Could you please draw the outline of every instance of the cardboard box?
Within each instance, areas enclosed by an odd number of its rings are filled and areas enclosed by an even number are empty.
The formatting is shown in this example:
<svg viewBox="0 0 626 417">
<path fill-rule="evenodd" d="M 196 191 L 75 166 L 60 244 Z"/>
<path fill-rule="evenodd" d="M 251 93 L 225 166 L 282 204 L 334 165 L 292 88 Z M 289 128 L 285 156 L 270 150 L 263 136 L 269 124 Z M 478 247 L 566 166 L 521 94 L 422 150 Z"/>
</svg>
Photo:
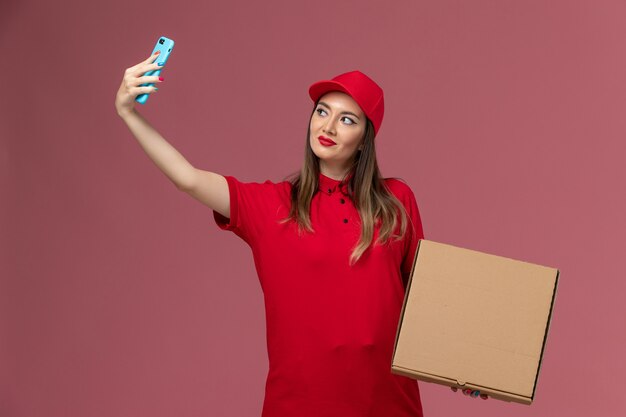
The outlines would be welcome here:
<svg viewBox="0 0 626 417">
<path fill-rule="evenodd" d="M 559 270 L 547 267 L 422 239 L 419 243 L 405 297 L 396 336 L 391 372 L 420 380 L 466 389 L 478 390 L 500 400 L 531 404 L 534 397 L 558 282 Z"/>
</svg>

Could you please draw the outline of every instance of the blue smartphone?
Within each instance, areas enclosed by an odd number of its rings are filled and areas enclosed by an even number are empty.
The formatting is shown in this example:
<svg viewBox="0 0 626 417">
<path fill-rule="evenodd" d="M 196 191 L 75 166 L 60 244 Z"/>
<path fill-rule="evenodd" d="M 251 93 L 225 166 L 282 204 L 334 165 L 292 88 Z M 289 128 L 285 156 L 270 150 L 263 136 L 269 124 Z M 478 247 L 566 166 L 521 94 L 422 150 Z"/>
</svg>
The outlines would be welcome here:
<svg viewBox="0 0 626 417">
<path fill-rule="evenodd" d="M 155 47 L 150 55 L 154 55 L 157 51 L 161 51 L 155 62 L 159 63 L 163 63 L 163 66 L 161 68 L 144 73 L 143 76 L 156 76 L 160 75 L 162 70 L 166 63 L 174 47 L 174 41 L 166 37 L 162 36 L 157 40 Z M 145 93 L 137 96 L 134 100 L 141 104 L 145 104 L 150 94 L 149 93 Z M 147 84 L 142 84 L 139 86 L 154 86 L 154 83 L 149 83 Z"/>
</svg>

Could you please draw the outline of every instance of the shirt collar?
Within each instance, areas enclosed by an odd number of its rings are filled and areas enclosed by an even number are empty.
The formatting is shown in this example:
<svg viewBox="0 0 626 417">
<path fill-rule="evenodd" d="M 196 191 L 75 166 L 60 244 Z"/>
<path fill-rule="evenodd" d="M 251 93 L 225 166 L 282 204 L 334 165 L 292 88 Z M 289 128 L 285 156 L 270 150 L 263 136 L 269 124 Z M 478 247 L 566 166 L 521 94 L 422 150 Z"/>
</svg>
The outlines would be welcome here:
<svg viewBox="0 0 626 417">
<path fill-rule="evenodd" d="M 340 185 L 341 181 L 329 177 L 325 175 L 320 172 L 319 177 L 319 184 L 318 189 L 322 192 L 327 194 L 331 194 L 338 190 L 347 196 L 348 190 L 348 184 L 353 174 L 352 173 L 348 174 L 344 181 L 344 182 L 339 190 L 339 183 Z"/>
</svg>

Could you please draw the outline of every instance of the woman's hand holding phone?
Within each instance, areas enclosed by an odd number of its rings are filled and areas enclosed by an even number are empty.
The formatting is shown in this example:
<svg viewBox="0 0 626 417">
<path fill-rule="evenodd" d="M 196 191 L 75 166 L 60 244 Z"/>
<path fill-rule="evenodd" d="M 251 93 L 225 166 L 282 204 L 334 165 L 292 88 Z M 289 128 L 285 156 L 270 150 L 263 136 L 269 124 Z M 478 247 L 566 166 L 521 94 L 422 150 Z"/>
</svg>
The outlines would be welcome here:
<svg viewBox="0 0 626 417">
<path fill-rule="evenodd" d="M 134 101 L 144 105 L 148 99 L 150 94 L 158 90 L 153 84 L 164 81 L 160 75 L 172 52 L 175 44 L 173 40 L 161 35 L 157 40 L 153 48 L 151 56 L 144 61 L 126 70 L 120 87 L 118 91 L 115 104 L 119 115 L 122 116 L 131 112 L 134 110 Z"/>
<path fill-rule="evenodd" d="M 140 86 L 143 84 L 163 82 L 163 78 L 157 75 L 142 75 L 148 72 L 157 70 L 163 67 L 158 65 L 160 61 L 154 62 L 160 55 L 160 51 L 156 51 L 156 53 L 152 54 L 149 58 L 126 70 L 124 74 L 122 82 L 116 96 L 115 106 L 117 111 L 120 116 L 134 110 L 135 98 L 141 94 L 148 94 L 157 91 L 157 88 L 153 86 Z"/>
</svg>

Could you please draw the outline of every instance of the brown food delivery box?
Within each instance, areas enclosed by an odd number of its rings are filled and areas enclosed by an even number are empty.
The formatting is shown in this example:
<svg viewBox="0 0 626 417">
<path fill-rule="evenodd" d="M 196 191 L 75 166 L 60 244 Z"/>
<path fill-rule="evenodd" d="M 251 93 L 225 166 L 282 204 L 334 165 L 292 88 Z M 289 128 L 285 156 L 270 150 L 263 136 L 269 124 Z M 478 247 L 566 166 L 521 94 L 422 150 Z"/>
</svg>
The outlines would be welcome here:
<svg viewBox="0 0 626 417">
<path fill-rule="evenodd" d="M 476 390 L 500 400 L 531 404 L 534 398 L 541 362 L 549 327 L 559 274 L 558 269 L 529 263 L 427 240 L 420 240 L 407 287 L 396 336 L 391 372 L 420 380 L 459 388 Z"/>
</svg>

